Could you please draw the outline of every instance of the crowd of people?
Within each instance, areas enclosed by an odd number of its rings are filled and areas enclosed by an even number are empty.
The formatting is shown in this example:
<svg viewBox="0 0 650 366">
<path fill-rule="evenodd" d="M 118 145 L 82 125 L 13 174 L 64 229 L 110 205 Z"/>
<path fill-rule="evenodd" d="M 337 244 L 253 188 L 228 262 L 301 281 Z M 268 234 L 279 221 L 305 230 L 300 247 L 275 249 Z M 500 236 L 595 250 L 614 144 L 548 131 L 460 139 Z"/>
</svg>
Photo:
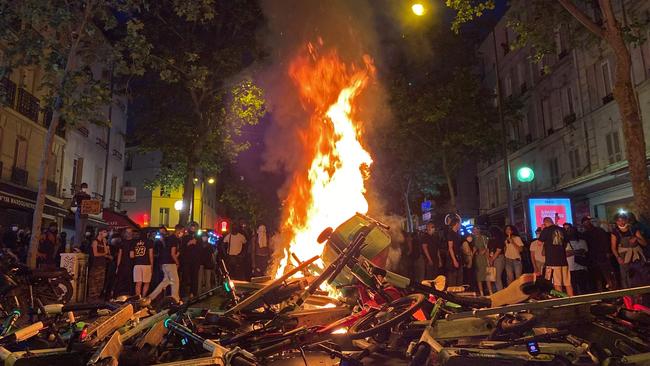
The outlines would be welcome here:
<svg viewBox="0 0 650 366">
<path fill-rule="evenodd" d="M 551 281 L 556 289 L 570 296 L 600 291 L 640 286 L 650 284 L 650 264 L 646 260 L 650 254 L 650 247 L 648 243 L 649 229 L 635 219 L 632 214 L 621 213 L 616 215 L 612 225 L 603 225 L 589 216 L 582 218 L 579 225 L 566 224 L 556 225 L 557 218 L 544 217 L 542 226 L 536 229 L 534 239 L 529 242 L 520 234 L 515 226 L 506 225 L 503 229 L 495 226 L 487 228 L 475 227 L 469 232 L 464 232 L 458 220 L 454 219 L 442 228 L 428 222 L 425 231 L 407 235 L 402 245 L 392 245 L 387 254 L 386 268 L 419 281 L 445 275 L 450 286 L 467 286 L 481 295 L 488 295 L 502 289 L 525 273 L 536 273 Z"/>
<path fill-rule="evenodd" d="M 58 232 L 56 224 L 47 225 L 40 237 L 36 265 L 41 268 L 59 267 L 61 252 L 82 252 L 88 254 L 87 301 L 100 301 L 122 295 L 139 295 L 152 300 L 167 292 L 178 302 L 183 297 L 195 296 L 216 286 L 216 265 L 218 260 L 225 261 L 232 279 L 248 280 L 253 276 L 264 275 L 270 259 L 269 243 L 264 225 L 259 225 L 255 232 L 249 231 L 245 222 L 241 220 L 233 224 L 230 232 L 222 236 L 206 231 L 201 231 L 195 221 L 186 226 L 176 225 L 173 231 L 164 227 L 139 230 L 124 228 L 119 230 L 106 228 L 87 228 L 80 247 L 74 247 L 74 240 L 68 240 L 66 232 Z M 25 263 L 30 239 L 29 230 L 14 224 L 7 228 L 0 228 L 0 247 L 10 250 L 21 262 Z"/>
</svg>

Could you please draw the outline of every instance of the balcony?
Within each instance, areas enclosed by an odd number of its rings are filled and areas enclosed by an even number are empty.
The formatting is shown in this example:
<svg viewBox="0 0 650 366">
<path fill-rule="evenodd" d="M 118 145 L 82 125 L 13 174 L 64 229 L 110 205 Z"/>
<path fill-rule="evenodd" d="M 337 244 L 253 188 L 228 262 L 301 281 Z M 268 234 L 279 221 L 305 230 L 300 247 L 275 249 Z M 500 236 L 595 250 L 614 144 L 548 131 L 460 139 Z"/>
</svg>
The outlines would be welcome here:
<svg viewBox="0 0 650 366">
<path fill-rule="evenodd" d="M 108 149 L 108 145 L 106 141 L 101 138 L 97 137 L 96 140 L 96 144 L 102 148 L 102 149 L 106 150 Z"/>
<path fill-rule="evenodd" d="M 46 194 L 52 196 L 57 196 L 58 194 L 58 186 L 56 182 L 49 180 L 47 180 L 46 185 Z"/>
<path fill-rule="evenodd" d="M 121 161 L 123 157 L 123 154 L 119 151 L 117 149 L 113 149 L 112 154 L 116 159 Z"/>
<path fill-rule="evenodd" d="M 18 88 L 16 110 L 23 115 L 38 124 L 38 120 L 40 108 L 40 104 L 39 99 L 22 88 Z"/>
<path fill-rule="evenodd" d="M 85 137 L 87 137 L 89 136 L 89 132 L 88 128 L 81 126 L 77 128 L 77 131 Z"/>
<path fill-rule="evenodd" d="M 28 177 L 28 173 L 26 170 L 15 167 L 13 167 L 12 172 L 11 178 L 11 182 L 20 185 L 25 186 L 27 185 Z"/>
<path fill-rule="evenodd" d="M 8 106 L 12 108 L 14 107 L 16 98 L 16 84 L 7 78 L 0 79 L 0 95 L 3 99 L 3 103 Z"/>
</svg>

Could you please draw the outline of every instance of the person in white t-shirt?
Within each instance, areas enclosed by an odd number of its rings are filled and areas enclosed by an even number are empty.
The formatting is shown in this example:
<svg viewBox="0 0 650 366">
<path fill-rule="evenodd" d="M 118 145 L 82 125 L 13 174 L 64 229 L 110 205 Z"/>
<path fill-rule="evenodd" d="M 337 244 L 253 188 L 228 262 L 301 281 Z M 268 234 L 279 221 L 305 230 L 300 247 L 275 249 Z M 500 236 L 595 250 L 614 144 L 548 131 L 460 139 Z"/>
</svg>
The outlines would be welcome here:
<svg viewBox="0 0 650 366">
<path fill-rule="evenodd" d="M 244 268 L 245 262 L 245 246 L 247 242 L 246 237 L 239 231 L 239 227 L 233 224 L 231 232 L 224 237 L 223 242 L 225 244 L 227 253 L 227 263 L 228 269 L 234 279 L 245 280 Z"/>
<path fill-rule="evenodd" d="M 506 236 L 505 243 L 505 269 L 507 277 L 507 283 L 509 284 L 520 277 L 522 273 L 521 253 L 524 247 L 524 243 L 519 235 L 516 227 L 512 225 L 506 225 L 504 232 Z"/>
<path fill-rule="evenodd" d="M 540 274 L 544 273 L 543 271 L 545 263 L 545 257 L 543 251 L 544 243 L 538 239 L 542 229 L 538 227 L 536 231 L 535 230 L 536 235 L 536 239 L 531 243 L 530 248 L 531 263 L 533 264 L 534 273 Z"/>
</svg>

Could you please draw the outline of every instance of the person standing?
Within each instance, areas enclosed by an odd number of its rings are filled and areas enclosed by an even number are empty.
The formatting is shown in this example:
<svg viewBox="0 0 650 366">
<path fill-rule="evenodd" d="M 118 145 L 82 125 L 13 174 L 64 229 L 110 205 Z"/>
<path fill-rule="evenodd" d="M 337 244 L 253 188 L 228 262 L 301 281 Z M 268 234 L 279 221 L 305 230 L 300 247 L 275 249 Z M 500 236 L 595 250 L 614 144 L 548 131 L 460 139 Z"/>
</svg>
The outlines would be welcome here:
<svg viewBox="0 0 650 366">
<path fill-rule="evenodd" d="M 450 221 L 449 228 L 447 235 L 447 241 L 448 255 L 446 276 L 447 278 L 447 283 L 451 286 L 459 286 L 463 285 L 463 271 L 461 266 L 462 260 L 462 238 L 459 232 L 460 228 L 460 222 L 456 217 Z"/>
<path fill-rule="evenodd" d="M 173 235 L 161 238 L 161 244 L 159 256 L 159 261 L 163 275 L 163 279 L 153 291 L 148 296 L 149 299 L 154 300 L 169 286 L 171 287 L 171 296 L 176 302 L 180 302 L 180 291 L 179 293 L 180 284 L 178 272 L 179 262 L 179 253 L 178 249 L 181 239 L 184 234 L 184 227 L 179 224 L 175 226 L 175 230 Z"/>
<path fill-rule="evenodd" d="M 415 282 L 419 283 L 424 280 L 425 274 L 425 261 L 420 243 L 419 235 L 416 231 L 412 233 L 407 233 L 406 241 L 407 249 L 407 255 L 411 265 L 407 266 L 408 277 Z"/>
<path fill-rule="evenodd" d="M 505 228 L 505 268 L 507 279 L 507 285 L 508 285 L 521 276 L 522 272 L 521 252 L 523 252 L 524 244 L 521 238 L 518 234 L 517 228 L 512 225 L 507 225 Z"/>
<path fill-rule="evenodd" d="M 441 273 L 441 257 L 439 241 L 439 235 L 436 235 L 435 227 L 433 223 L 429 222 L 426 226 L 426 231 L 420 235 L 420 241 L 421 251 L 424 258 L 424 277 L 427 279 L 432 279 Z"/>
<path fill-rule="evenodd" d="M 201 250 L 197 238 L 197 231 L 198 225 L 194 222 L 190 224 L 187 232 L 184 236 L 181 243 L 180 250 L 181 278 L 181 291 L 183 296 L 193 297 L 199 294 L 199 274 L 201 259 Z"/>
<path fill-rule="evenodd" d="M 490 228 L 490 234 L 491 236 L 488 242 L 489 262 L 489 266 L 495 268 L 496 275 L 495 278 L 495 285 L 496 291 L 503 289 L 503 274 L 505 266 L 504 252 L 505 248 L 505 238 L 503 232 L 498 227 L 494 226 Z"/>
<path fill-rule="evenodd" d="M 88 218 L 87 214 L 81 214 L 82 201 L 92 199 L 88 191 L 88 184 L 84 182 L 80 184 L 80 189 L 76 191 L 73 197 L 73 201 L 76 207 L 75 218 L 75 244 L 78 248 L 82 246 L 82 234 L 85 233 Z"/>
<path fill-rule="evenodd" d="M 584 231 L 579 234 L 579 238 L 585 239 L 588 249 L 587 254 L 590 264 L 588 269 L 591 277 L 595 285 L 595 290 L 600 292 L 604 290 L 614 290 L 617 288 L 616 283 L 617 283 L 614 268 L 611 261 L 612 254 L 611 247 L 611 238 L 609 234 L 599 226 L 594 225 L 591 216 L 584 216 L 581 221 Z"/>
<path fill-rule="evenodd" d="M 233 225 L 230 233 L 225 236 L 224 241 L 226 245 L 228 255 L 227 260 L 228 269 L 233 274 L 233 278 L 240 280 L 245 280 L 246 273 L 245 272 L 244 252 L 244 247 L 247 242 L 246 238 L 239 230 L 239 225 Z"/>
<path fill-rule="evenodd" d="M 153 242 L 144 237 L 136 239 L 135 243 L 128 254 L 133 261 L 133 282 L 135 285 L 135 296 L 145 296 L 148 292 L 149 287 L 152 275 L 152 264 L 154 259 L 153 248 Z"/>
<path fill-rule="evenodd" d="M 464 282 L 469 285 L 471 290 L 475 292 L 476 286 L 476 282 L 475 284 L 476 277 L 473 259 L 477 252 L 477 250 L 474 245 L 474 237 L 470 234 L 465 237 L 465 238 L 462 244 L 463 266 L 463 274 Z"/>
<path fill-rule="evenodd" d="M 542 230 L 541 227 L 538 227 L 535 232 L 536 236 L 535 240 L 531 243 L 530 248 L 531 263 L 532 263 L 534 273 L 542 275 L 545 263 L 544 249 L 543 251 L 544 246 L 543 241 L 539 240 L 539 236 Z"/>
<path fill-rule="evenodd" d="M 567 255 L 567 260 L 571 277 L 572 286 L 575 294 L 579 295 L 589 293 L 590 289 L 587 267 L 577 262 L 576 257 L 586 258 L 587 248 L 586 240 L 578 238 L 578 234 L 575 228 L 569 223 L 565 223 L 563 226 L 568 238 Z"/>
<path fill-rule="evenodd" d="M 270 251 L 268 239 L 266 226 L 262 224 L 258 226 L 256 234 L 254 237 L 253 245 L 251 250 L 253 265 L 253 276 L 265 276 L 270 256 Z"/>
<path fill-rule="evenodd" d="M 492 295 L 492 287 L 486 280 L 486 272 L 488 264 L 488 239 L 482 233 L 480 227 L 475 227 L 473 235 L 474 239 L 475 254 L 474 257 L 474 265 L 478 290 L 482 297 L 485 293 L 483 287 L 484 283 L 487 288 L 488 293 Z"/>
<path fill-rule="evenodd" d="M 620 267 L 621 288 L 628 288 L 643 285 L 642 275 L 646 261 L 643 248 L 648 244 L 640 231 L 632 227 L 629 223 L 627 215 L 618 213 L 615 217 L 615 225 L 612 231 L 611 238 L 611 251 L 618 262 Z M 633 277 L 639 278 L 641 281 L 632 281 Z"/>
<path fill-rule="evenodd" d="M 102 300 L 102 292 L 104 288 L 105 277 L 106 273 L 107 261 L 111 259 L 110 251 L 107 240 L 108 233 L 107 229 L 103 228 L 98 231 L 97 237 L 92 242 L 90 248 L 90 263 L 88 275 L 88 292 L 87 296 L 88 300 L 95 301 Z"/>
<path fill-rule="evenodd" d="M 55 256 L 60 245 L 58 238 L 58 232 L 56 223 L 52 222 L 49 225 L 47 230 L 43 234 L 39 242 L 38 251 L 38 267 L 46 269 L 52 269 L 56 267 Z"/>
<path fill-rule="evenodd" d="M 211 290 L 215 285 L 215 255 L 213 247 L 209 242 L 209 236 L 208 232 L 203 232 L 201 236 L 200 251 L 201 252 L 200 259 L 201 259 L 199 273 L 199 293 L 205 292 Z"/>
<path fill-rule="evenodd" d="M 553 219 L 546 217 L 543 220 L 543 227 L 539 240 L 544 241 L 545 267 L 545 276 L 548 281 L 552 280 L 555 290 L 560 291 L 565 291 L 570 296 L 574 295 L 573 288 L 571 282 L 571 277 L 568 265 L 566 249 L 568 242 L 567 234 L 563 229 L 554 224 Z"/>
<path fill-rule="evenodd" d="M 122 233 L 121 239 L 117 248 L 116 269 L 115 273 L 116 277 L 114 292 L 114 296 L 127 295 L 131 295 L 133 292 L 133 276 L 132 261 L 129 254 L 131 248 L 135 243 L 133 232 L 132 228 L 126 228 Z"/>
</svg>

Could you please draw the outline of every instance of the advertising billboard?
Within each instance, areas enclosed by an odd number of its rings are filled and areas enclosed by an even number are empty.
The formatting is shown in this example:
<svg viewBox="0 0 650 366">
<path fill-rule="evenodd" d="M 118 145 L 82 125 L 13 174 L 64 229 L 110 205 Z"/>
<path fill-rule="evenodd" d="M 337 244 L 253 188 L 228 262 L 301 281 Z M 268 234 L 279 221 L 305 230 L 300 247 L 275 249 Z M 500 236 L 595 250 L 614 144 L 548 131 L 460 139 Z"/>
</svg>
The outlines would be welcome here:
<svg viewBox="0 0 650 366">
<path fill-rule="evenodd" d="M 543 217 L 551 217 L 557 225 L 561 225 L 565 223 L 573 223 L 573 218 L 572 207 L 570 198 L 562 197 L 546 197 L 542 198 L 528 198 L 529 212 L 529 216 L 531 232 L 537 228 L 542 226 Z"/>
</svg>

